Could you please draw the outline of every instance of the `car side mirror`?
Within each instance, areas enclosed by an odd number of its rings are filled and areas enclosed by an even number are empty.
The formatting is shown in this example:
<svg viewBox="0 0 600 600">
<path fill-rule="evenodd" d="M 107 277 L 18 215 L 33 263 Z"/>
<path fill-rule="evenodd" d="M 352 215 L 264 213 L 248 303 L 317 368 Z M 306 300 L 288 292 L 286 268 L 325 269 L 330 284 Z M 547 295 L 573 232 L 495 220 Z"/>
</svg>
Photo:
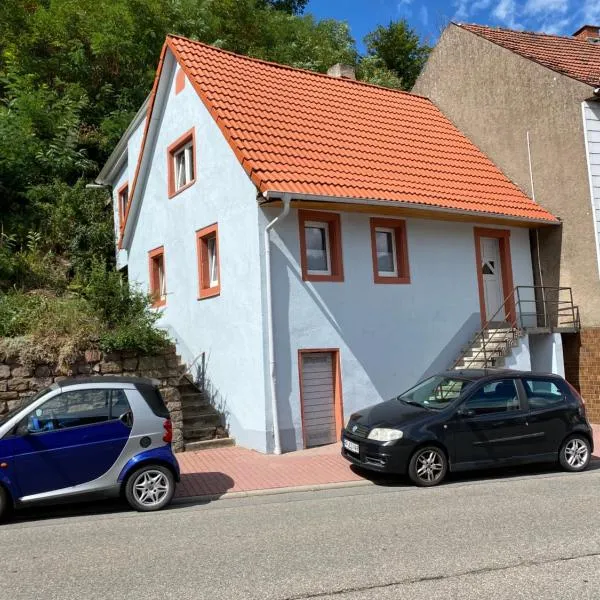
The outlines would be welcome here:
<svg viewBox="0 0 600 600">
<path fill-rule="evenodd" d="M 475 411 L 466 407 L 460 407 L 457 411 L 456 415 L 462 418 L 469 418 L 475 416 Z"/>
</svg>

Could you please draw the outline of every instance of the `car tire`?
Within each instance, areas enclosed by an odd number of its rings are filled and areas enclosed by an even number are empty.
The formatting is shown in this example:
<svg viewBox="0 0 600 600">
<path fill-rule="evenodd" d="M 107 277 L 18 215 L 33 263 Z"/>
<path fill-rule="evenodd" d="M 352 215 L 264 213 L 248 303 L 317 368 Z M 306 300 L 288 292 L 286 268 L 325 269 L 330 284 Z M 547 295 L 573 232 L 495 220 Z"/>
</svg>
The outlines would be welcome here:
<svg viewBox="0 0 600 600">
<path fill-rule="evenodd" d="M 573 472 L 577 472 L 585 470 L 589 465 L 591 458 L 591 448 L 590 443 L 585 435 L 575 434 L 566 439 L 562 445 L 559 454 L 559 462 L 563 469 Z"/>
<path fill-rule="evenodd" d="M 175 479 L 172 472 L 168 468 L 161 465 L 149 464 L 136 469 L 128 478 L 125 487 L 125 497 L 130 506 L 135 510 L 142 512 L 147 512 L 160 510 L 168 505 L 172 500 L 175 490 Z"/>
<path fill-rule="evenodd" d="M 408 473 L 412 482 L 421 487 L 429 487 L 437 485 L 443 481 L 448 471 L 448 462 L 445 454 L 443 450 L 436 446 L 427 446 L 418 449 L 412 456 L 409 464 Z"/>
<path fill-rule="evenodd" d="M 5 521 L 11 511 L 12 507 L 12 503 L 10 495 L 4 487 L 0 485 L 0 522 Z"/>
</svg>

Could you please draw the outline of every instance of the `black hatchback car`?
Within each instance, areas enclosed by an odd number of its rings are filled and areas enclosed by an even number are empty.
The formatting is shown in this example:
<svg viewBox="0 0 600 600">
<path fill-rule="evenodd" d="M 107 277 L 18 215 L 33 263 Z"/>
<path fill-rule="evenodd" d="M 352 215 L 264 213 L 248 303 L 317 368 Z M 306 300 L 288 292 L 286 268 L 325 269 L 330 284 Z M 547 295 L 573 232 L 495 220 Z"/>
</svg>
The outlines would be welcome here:
<svg viewBox="0 0 600 600">
<path fill-rule="evenodd" d="M 375 471 L 406 474 L 419 486 L 431 486 L 440 483 L 448 472 L 496 466 L 543 462 L 558 462 L 568 471 L 582 471 L 588 467 L 593 449 L 593 434 L 586 417 L 584 402 L 575 389 L 560 376 L 508 370 L 466 370 L 443 373 L 426 379 L 396 398 L 353 413 L 342 433 L 342 455 L 357 466 Z"/>
</svg>

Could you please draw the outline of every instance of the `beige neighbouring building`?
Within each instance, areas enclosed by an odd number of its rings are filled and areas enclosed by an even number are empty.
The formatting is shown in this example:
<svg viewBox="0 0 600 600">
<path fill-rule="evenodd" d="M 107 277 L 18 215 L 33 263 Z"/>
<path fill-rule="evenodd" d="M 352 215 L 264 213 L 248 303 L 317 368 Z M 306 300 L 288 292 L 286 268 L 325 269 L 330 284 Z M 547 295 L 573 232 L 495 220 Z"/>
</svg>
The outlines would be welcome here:
<svg viewBox="0 0 600 600">
<path fill-rule="evenodd" d="M 563 226 L 532 231 L 531 242 L 537 285 L 571 287 L 574 301 L 580 308 L 581 333 L 562 335 L 566 377 L 583 392 L 592 420 L 600 420 L 600 97 L 600 32 L 597 26 L 586 25 L 570 37 L 508 30 L 483 26 L 451 23 L 442 34 L 413 90 L 428 97 L 524 191 L 561 220 Z"/>
</svg>

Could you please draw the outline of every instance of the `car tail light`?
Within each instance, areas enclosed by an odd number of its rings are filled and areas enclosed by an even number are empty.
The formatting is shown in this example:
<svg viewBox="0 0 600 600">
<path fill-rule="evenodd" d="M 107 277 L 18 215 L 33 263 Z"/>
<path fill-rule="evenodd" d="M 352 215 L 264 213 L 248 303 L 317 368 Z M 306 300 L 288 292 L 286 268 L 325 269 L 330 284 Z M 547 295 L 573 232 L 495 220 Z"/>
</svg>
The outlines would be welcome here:
<svg viewBox="0 0 600 600">
<path fill-rule="evenodd" d="M 171 443 L 172 441 L 172 423 L 170 419 L 166 419 L 163 423 L 163 425 L 165 432 L 163 436 L 163 441 L 167 443 Z"/>
</svg>

